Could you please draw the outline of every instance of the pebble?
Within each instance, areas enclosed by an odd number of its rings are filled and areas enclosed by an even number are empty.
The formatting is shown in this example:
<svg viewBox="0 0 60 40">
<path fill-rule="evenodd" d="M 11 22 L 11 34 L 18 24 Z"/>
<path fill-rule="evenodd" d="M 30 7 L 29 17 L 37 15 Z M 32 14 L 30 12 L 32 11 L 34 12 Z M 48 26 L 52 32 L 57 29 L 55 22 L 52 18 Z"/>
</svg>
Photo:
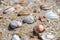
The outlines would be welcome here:
<svg viewBox="0 0 60 40">
<path fill-rule="evenodd" d="M 49 19 L 58 19 L 60 17 L 57 15 L 58 14 L 52 11 L 49 11 L 43 16 Z"/>
<path fill-rule="evenodd" d="M 12 12 L 16 9 L 14 7 L 8 6 L 3 10 L 3 14 L 5 14 L 9 12 Z"/>
<path fill-rule="evenodd" d="M 45 30 L 43 25 L 38 25 L 34 27 L 34 31 L 38 33 L 43 33 Z"/>
<path fill-rule="evenodd" d="M 39 16 L 39 19 L 41 22 L 45 22 L 46 20 L 43 16 Z"/>
<path fill-rule="evenodd" d="M 53 7 L 49 4 L 44 4 L 39 7 L 43 10 L 48 10 L 52 8 Z"/>
<path fill-rule="evenodd" d="M 11 21 L 9 25 L 10 28 L 13 29 L 20 27 L 22 24 L 21 22 L 15 21 Z"/>
<path fill-rule="evenodd" d="M 30 16 L 26 17 L 24 20 L 23 18 L 23 23 L 31 24 L 34 23 L 35 20 L 34 19 L 32 16 Z"/>
<path fill-rule="evenodd" d="M 12 40 L 21 40 L 18 35 L 14 34 L 12 37 Z"/>
</svg>

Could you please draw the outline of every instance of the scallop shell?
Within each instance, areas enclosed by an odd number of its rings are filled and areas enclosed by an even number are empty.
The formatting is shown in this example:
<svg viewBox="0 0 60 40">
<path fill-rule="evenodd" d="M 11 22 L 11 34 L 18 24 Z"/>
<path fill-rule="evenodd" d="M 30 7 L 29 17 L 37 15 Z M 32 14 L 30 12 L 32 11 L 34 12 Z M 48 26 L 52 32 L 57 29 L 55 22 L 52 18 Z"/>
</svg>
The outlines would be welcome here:
<svg viewBox="0 0 60 40">
<path fill-rule="evenodd" d="M 22 25 L 22 23 L 18 21 L 11 21 L 9 25 L 9 27 L 13 29 L 18 27 Z"/>
<path fill-rule="evenodd" d="M 38 33 L 43 33 L 45 30 L 43 25 L 38 25 L 34 27 L 34 31 Z"/>
<path fill-rule="evenodd" d="M 6 7 L 3 11 L 4 15 L 5 14 L 9 12 L 12 12 L 16 9 L 13 7 L 10 6 Z"/>
<path fill-rule="evenodd" d="M 53 11 L 49 11 L 43 16 L 49 19 L 58 19 L 59 17 L 56 12 L 55 14 Z"/>
<path fill-rule="evenodd" d="M 27 23 L 30 24 L 34 22 L 35 21 L 33 17 L 31 16 L 26 17 L 23 21 L 23 23 Z"/>
<path fill-rule="evenodd" d="M 21 40 L 18 35 L 14 34 L 12 37 L 12 40 Z"/>
</svg>

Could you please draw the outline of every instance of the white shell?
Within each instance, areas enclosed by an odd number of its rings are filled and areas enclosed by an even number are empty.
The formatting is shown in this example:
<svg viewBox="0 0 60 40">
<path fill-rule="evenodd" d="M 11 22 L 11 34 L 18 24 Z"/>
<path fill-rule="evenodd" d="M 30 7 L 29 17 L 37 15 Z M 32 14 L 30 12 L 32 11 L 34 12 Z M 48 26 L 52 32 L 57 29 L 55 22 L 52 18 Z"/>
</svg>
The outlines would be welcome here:
<svg viewBox="0 0 60 40">
<path fill-rule="evenodd" d="M 12 38 L 12 40 L 21 40 L 18 35 L 13 35 Z"/>
<path fill-rule="evenodd" d="M 56 10 L 59 12 L 57 13 L 60 13 L 60 9 Z"/>
<path fill-rule="evenodd" d="M 53 11 L 49 11 L 43 16 L 49 19 L 58 19 L 59 17 L 56 12 L 55 14 Z"/>
<path fill-rule="evenodd" d="M 8 8 L 7 6 L 4 10 L 4 12 L 9 13 L 7 12 L 12 12 L 16 9 L 13 7 L 8 6 Z"/>
</svg>

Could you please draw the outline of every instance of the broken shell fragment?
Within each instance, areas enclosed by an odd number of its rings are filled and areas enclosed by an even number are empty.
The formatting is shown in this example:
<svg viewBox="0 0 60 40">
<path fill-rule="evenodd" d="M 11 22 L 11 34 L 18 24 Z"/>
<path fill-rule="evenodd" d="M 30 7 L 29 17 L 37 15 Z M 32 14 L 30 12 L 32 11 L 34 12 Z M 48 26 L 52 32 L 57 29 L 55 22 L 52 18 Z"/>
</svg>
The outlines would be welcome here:
<svg viewBox="0 0 60 40">
<path fill-rule="evenodd" d="M 58 14 L 52 11 L 49 11 L 43 16 L 49 19 L 58 19 L 60 17 L 57 15 Z"/>
<path fill-rule="evenodd" d="M 39 16 L 39 19 L 41 22 L 45 22 L 46 20 L 43 16 Z"/>
<path fill-rule="evenodd" d="M 35 20 L 34 19 L 32 16 L 30 16 L 26 17 L 23 21 L 23 23 L 27 23 L 30 24 L 34 23 Z"/>
<path fill-rule="evenodd" d="M 12 37 L 12 40 L 21 40 L 18 35 L 14 34 Z"/>
<path fill-rule="evenodd" d="M 43 10 L 48 10 L 52 8 L 53 7 L 49 4 L 44 4 L 39 7 Z"/>
<path fill-rule="evenodd" d="M 14 7 L 8 6 L 3 10 L 3 14 L 5 14 L 9 12 L 12 12 L 16 9 Z"/>
<path fill-rule="evenodd" d="M 11 21 L 9 25 L 9 28 L 14 29 L 19 27 L 23 24 L 21 22 L 15 21 Z"/>
<path fill-rule="evenodd" d="M 34 31 L 38 33 L 43 33 L 45 30 L 43 25 L 38 25 L 34 27 Z"/>
</svg>

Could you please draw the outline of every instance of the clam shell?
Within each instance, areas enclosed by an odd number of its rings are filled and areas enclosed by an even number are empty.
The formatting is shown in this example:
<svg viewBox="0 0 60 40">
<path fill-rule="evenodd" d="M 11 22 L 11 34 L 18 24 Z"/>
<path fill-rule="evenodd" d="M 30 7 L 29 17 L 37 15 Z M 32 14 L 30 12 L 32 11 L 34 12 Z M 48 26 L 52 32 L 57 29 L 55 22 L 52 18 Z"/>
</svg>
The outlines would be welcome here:
<svg viewBox="0 0 60 40">
<path fill-rule="evenodd" d="M 21 40 L 18 35 L 14 34 L 12 37 L 12 40 Z"/>
<path fill-rule="evenodd" d="M 13 7 L 7 6 L 9 7 L 6 7 L 3 11 L 4 15 L 5 14 L 9 12 L 12 12 L 16 9 Z"/>
<path fill-rule="evenodd" d="M 18 27 L 22 25 L 22 23 L 17 21 L 11 21 L 9 25 L 9 27 L 13 29 Z"/>
<path fill-rule="evenodd" d="M 59 17 L 56 12 L 55 14 L 53 11 L 49 11 L 43 16 L 49 19 L 58 19 Z"/>
<path fill-rule="evenodd" d="M 27 17 L 23 20 L 23 23 L 27 23 L 30 24 L 34 22 L 35 21 L 33 17 L 31 16 Z"/>
<path fill-rule="evenodd" d="M 39 7 L 44 10 L 48 10 L 52 8 L 53 7 L 49 4 L 44 4 Z"/>
</svg>

